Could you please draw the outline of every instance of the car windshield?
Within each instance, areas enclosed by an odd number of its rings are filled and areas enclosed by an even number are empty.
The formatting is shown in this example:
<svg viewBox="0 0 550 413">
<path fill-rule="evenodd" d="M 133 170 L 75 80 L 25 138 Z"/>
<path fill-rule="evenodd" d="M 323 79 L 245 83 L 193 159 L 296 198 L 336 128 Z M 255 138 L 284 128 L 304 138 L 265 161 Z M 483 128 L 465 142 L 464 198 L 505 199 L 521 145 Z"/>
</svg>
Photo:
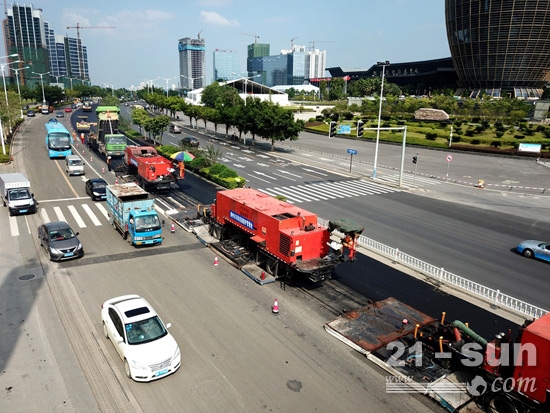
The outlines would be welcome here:
<svg viewBox="0 0 550 413">
<path fill-rule="evenodd" d="M 53 230 L 49 232 L 49 236 L 51 241 L 58 241 L 70 239 L 74 238 L 76 235 L 71 228 L 61 228 L 63 229 Z"/>
<path fill-rule="evenodd" d="M 74 160 L 70 160 L 69 163 L 71 166 L 77 166 L 82 165 L 82 161 L 80 159 L 76 160 L 76 159 Z"/>
<path fill-rule="evenodd" d="M 135 228 L 136 232 L 145 232 L 160 229 L 160 222 L 157 214 L 151 215 L 140 216 L 136 218 L 135 223 Z"/>
<path fill-rule="evenodd" d="M 97 189 L 106 188 L 107 184 L 106 182 L 94 182 L 93 185 L 93 189 Z"/>
<path fill-rule="evenodd" d="M 15 190 L 10 190 L 8 194 L 10 200 L 14 200 L 29 199 L 31 196 L 28 190 L 29 189 L 13 189 Z"/>
<path fill-rule="evenodd" d="M 126 324 L 125 327 L 127 336 L 128 344 L 133 345 L 138 344 L 142 344 L 156 340 L 165 336 L 167 332 L 163 324 L 157 315 L 154 317 L 140 321 Z"/>
</svg>

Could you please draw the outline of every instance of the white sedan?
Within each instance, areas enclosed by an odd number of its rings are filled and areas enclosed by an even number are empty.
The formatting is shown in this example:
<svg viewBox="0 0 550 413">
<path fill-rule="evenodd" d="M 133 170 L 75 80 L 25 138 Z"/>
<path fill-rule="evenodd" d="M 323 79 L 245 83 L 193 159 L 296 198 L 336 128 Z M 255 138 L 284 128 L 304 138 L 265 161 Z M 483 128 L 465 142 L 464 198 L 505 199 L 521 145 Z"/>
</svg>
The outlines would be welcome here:
<svg viewBox="0 0 550 413">
<path fill-rule="evenodd" d="M 160 318 L 148 302 L 143 298 L 137 295 L 126 295 L 107 300 L 102 306 L 101 315 L 105 337 L 111 340 L 116 350 L 124 363 L 126 376 L 138 382 L 147 382 L 164 377 L 175 372 L 181 366 L 181 357 L 179 348 L 175 340 L 167 330 L 172 325 L 169 323 L 164 325 Z"/>
</svg>

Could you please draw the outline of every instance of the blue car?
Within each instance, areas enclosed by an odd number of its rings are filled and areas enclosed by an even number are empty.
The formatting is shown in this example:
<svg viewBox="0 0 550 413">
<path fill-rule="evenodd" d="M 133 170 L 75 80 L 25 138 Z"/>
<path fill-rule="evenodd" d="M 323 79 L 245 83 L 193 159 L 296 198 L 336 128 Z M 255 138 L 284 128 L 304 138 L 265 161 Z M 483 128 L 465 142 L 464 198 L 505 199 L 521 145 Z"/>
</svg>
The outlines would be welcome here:
<svg viewBox="0 0 550 413">
<path fill-rule="evenodd" d="M 528 258 L 535 258 L 550 262 L 550 243 L 541 241 L 533 240 L 525 240 L 520 243 L 517 247 L 517 252 Z"/>
</svg>

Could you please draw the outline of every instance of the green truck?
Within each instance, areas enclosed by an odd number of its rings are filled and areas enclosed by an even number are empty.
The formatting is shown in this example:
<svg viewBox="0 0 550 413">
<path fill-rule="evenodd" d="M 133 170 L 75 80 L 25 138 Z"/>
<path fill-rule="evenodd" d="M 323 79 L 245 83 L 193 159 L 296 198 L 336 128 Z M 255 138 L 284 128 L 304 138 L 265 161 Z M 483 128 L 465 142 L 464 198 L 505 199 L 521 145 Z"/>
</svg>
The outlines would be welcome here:
<svg viewBox="0 0 550 413">
<path fill-rule="evenodd" d="M 119 122 L 120 109 L 116 106 L 99 106 L 96 108 L 97 120 L 97 133 L 90 132 L 88 135 L 88 146 L 97 152 L 105 155 L 105 157 L 123 157 L 127 144 L 127 140 L 125 135 L 119 132 L 118 126 Z"/>
</svg>

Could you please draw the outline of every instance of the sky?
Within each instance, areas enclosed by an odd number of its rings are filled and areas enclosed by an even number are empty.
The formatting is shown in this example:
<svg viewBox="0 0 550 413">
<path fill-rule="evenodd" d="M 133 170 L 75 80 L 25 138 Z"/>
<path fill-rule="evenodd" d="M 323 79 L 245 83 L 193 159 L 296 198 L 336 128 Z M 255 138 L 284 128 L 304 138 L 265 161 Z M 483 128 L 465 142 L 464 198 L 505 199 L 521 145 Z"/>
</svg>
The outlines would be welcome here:
<svg viewBox="0 0 550 413">
<path fill-rule="evenodd" d="M 213 51 L 217 49 L 237 51 L 242 71 L 246 71 L 247 45 L 256 41 L 270 44 L 270 55 L 278 55 L 282 49 L 291 49 L 291 44 L 326 50 L 327 60 L 326 67 L 341 67 L 345 69 L 367 69 L 378 61 L 403 62 L 451 57 L 445 30 L 444 0 L 350 0 L 340 3 L 323 0 L 253 0 L 160 0 L 156 1 L 132 0 L 91 0 L 87 1 L 37 0 L 32 2 L 33 8 L 41 8 L 44 19 L 56 33 L 77 38 L 75 26 L 80 25 L 80 37 L 88 52 L 89 72 L 92 84 L 104 87 L 125 88 L 137 87 L 151 80 L 158 87 L 177 87 L 179 74 L 178 40 L 186 37 L 206 39 L 206 85 L 213 81 Z M 32 3 L 19 1 L 19 5 Z"/>
</svg>

